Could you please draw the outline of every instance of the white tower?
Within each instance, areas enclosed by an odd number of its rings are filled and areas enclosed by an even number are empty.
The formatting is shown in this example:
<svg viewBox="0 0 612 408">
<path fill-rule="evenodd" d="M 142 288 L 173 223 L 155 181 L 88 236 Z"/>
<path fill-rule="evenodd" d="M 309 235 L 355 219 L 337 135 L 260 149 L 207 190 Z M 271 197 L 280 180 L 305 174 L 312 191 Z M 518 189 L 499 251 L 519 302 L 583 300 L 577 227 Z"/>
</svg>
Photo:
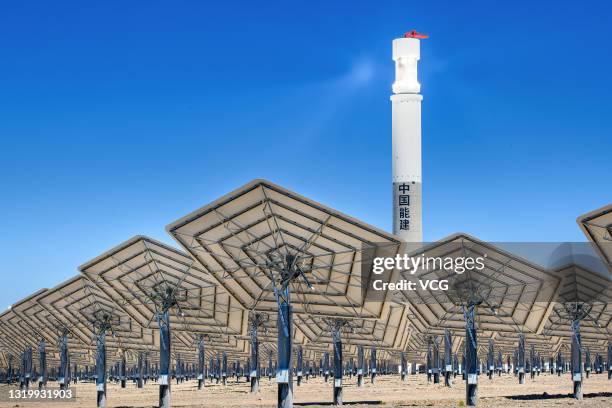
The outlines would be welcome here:
<svg viewBox="0 0 612 408">
<path fill-rule="evenodd" d="M 392 103 L 392 131 L 393 203 L 393 232 L 407 242 L 422 242 L 422 182 L 421 175 L 422 171 L 421 156 L 421 104 L 420 85 L 417 78 L 417 65 L 420 58 L 420 39 L 428 37 L 412 30 L 401 38 L 393 40 L 393 59 L 395 63 L 395 81 L 392 86 L 393 94 L 390 99 Z"/>
</svg>

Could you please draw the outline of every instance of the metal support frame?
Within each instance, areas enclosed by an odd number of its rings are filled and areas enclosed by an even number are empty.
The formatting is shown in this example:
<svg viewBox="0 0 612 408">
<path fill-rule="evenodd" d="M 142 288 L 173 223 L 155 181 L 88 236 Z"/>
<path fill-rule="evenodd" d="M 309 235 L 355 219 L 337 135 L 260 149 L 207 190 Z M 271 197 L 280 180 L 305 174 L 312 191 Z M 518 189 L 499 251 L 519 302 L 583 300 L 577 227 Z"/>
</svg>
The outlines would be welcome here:
<svg viewBox="0 0 612 408">
<path fill-rule="evenodd" d="M 58 381 L 60 385 L 60 390 L 66 390 L 69 385 L 69 368 L 68 345 L 68 330 L 64 328 L 61 334 L 59 339 L 60 361 L 60 367 L 58 375 Z"/>
<path fill-rule="evenodd" d="M 362 388 L 364 381 L 363 382 L 365 367 L 365 362 L 364 347 L 361 345 L 358 346 L 357 368 L 357 386 Z"/>
<path fill-rule="evenodd" d="M 278 386 L 278 408 L 293 408 L 292 367 L 292 307 L 290 303 L 290 290 L 287 281 L 287 285 L 283 285 L 280 290 L 276 290 L 278 306 L 277 326 L 278 328 L 278 344 L 277 342 L 278 355 L 277 359 L 278 363 L 278 369 L 276 374 L 276 378 Z M 289 279 L 288 270 L 285 270 L 284 279 Z M 293 260 L 288 264 L 293 266 Z"/>
<path fill-rule="evenodd" d="M 138 356 L 137 365 L 137 388 L 143 388 L 144 384 L 144 354 L 143 352 L 139 352 Z"/>
<path fill-rule="evenodd" d="M 372 345 L 370 356 L 370 369 L 371 383 L 375 383 L 375 381 L 377 373 L 377 366 L 376 347 Z"/>
<path fill-rule="evenodd" d="M 433 344 L 432 355 L 432 364 L 433 384 L 440 384 L 440 367 L 439 344 L 439 338 L 434 336 L 432 340 Z"/>
<path fill-rule="evenodd" d="M 204 336 L 200 335 L 198 339 L 198 369 L 197 373 L 198 389 L 200 390 L 204 387 L 205 383 L 205 349 Z"/>
<path fill-rule="evenodd" d="M 612 340 L 608 340 L 608 357 L 606 363 L 608 366 L 608 380 L 612 380 Z"/>
<path fill-rule="evenodd" d="M 432 380 L 432 375 L 433 371 L 432 367 L 433 351 L 433 343 L 432 345 L 433 340 L 431 336 L 427 336 L 427 345 L 426 364 L 427 382 L 431 382 Z"/>
<path fill-rule="evenodd" d="M 8 368 L 7 370 L 8 384 L 12 384 L 13 380 L 13 355 L 11 354 L 9 354 L 8 359 Z"/>
<path fill-rule="evenodd" d="M 106 327 L 100 327 L 96 334 L 96 345 L 97 349 L 96 358 L 96 385 L 97 395 L 96 399 L 97 403 L 97 407 L 106 407 L 106 374 L 107 370 L 106 357 Z"/>
<path fill-rule="evenodd" d="M 348 322 L 342 319 L 336 319 L 330 322 L 332 333 L 334 359 L 334 367 L 333 372 L 334 376 L 333 393 L 333 405 L 343 405 L 343 393 L 342 389 L 343 369 L 342 342 L 341 335 L 342 329 Z"/>
<path fill-rule="evenodd" d="M 38 389 L 41 390 L 46 388 L 47 380 L 47 368 L 46 351 L 46 347 L 45 340 L 41 339 L 38 346 L 39 368 L 40 372 L 38 378 Z"/>
<path fill-rule="evenodd" d="M 588 346 L 585 348 L 584 363 L 585 375 L 587 379 L 588 379 L 592 370 L 592 363 L 591 358 L 590 349 Z"/>
<path fill-rule="evenodd" d="M 519 333 L 518 338 L 517 364 L 517 371 L 519 380 L 519 384 L 524 384 L 525 382 L 525 337 L 523 333 Z"/>
<path fill-rule="evenodd" d="M 573 394 L 574 398 L 580 400 L 583 398 L 582 381 L 582 362 L 581 343 L 580 324 L 580 320 L 579 319 L 572 321 L 572 332 L 571 355 L 572 378 L 573 384 Z"/>
<path fill-rule="evenodd" d="M 21 390 L 29 390 L 30 382 L 32 375 L 33 362 L 32 361 L 32 347 L 28 345 L 25 348 L 22 355 L 22 362 L 21 385 Z"/>
<path fill-rule="evenodd" d="M 222 354 L 222 359 L 221 374 L 223 386 L 227 384 L 228 370 L 228 364 L 227 353 L 224 351 Z"/>
<path fill-rule="evenodd" d="M 121 388 L 126 388 L 127 375 L 126 370 L 126 355 L 125 350 L 122 350 L 121 352 L 120 371 L 119 376 L 120 378 Z"/>
<path fill-rule="evenodd" d="M 534 380 L 536 374 L 538 362 L 537 361 L 537 357 L 535 352 L 535 348 L 534 344 L 531 344 L 530 353 L 530 376 L 532 380 Z"/>
<path fill-rule="evenodd" d="M 477 337 L 475 317 L 475 311 L 476 305 L 470 302 L 465 308 L 466 335 L 465 342 L 465 361 L 466 383 L 466 405 L 471 406 L 477 405 L 478 371 L 477 346 Z"/>
<path fill-rule="evenodd" d="M 170 388 L 171 384 L 170 377 L 170 366 L 171 344 L 170 321 L 168 308 L 166 308 L 157 314 L 157 320 L 160 332 L 160 354 L 159 375 L 158 379 L 159 387 L 159 408 L 170 408 Z"/>
<path fill-rule="evenodd" d="M 445 382 L 445 386 L 449 387 L 453 386 L 452 376 L 453 372 L 453 365 L 452 342 L 452 335 L 450 330 L 447 327 L 444 332 L 444 363 L 445 365 L 444 370 Z"/>
<path fill-rule="evenodd" d="M 493 377 L 494 369 L 495 369 L 494 350 L 494 343 L 492 339 L 489 339 L 488 343 L 487 362 L 487 374 L 490 381 Z"/>
<path fill-rule="evenodd" d="M 330 370 L 330 364 L 329 353 L 325 351 L 324 355 L 323 362 L 322 370 L 323 369 L 324 380 L 327 384 L 329 378 Z"/>
<path fill-rule="evenodd" d="M 400 373 L 401 381 L 405 382 L 407 378 L 407 364 L 406 353 L 401 351 L 400 356 Z"/>
<path fill-rule="evenodd" d="M 260 377 L 259 350 L 258 331 L 265 318 L 263 314 L 257 313 L 250 314 L 250 358 L 248 363 L 250 372 L 249 374 L 250 382 L 250 393 L 258 393 L 260 389 L 260 383 L 259 385 Z"/>
<path fill-rule="evenodd" d="M 300 386 L 303 375 L 303 352 L 302 347 L 300 344 L 297 348 L 297 359 L 296 368 L 297 382 L 297 386 Z"/>
</svg>

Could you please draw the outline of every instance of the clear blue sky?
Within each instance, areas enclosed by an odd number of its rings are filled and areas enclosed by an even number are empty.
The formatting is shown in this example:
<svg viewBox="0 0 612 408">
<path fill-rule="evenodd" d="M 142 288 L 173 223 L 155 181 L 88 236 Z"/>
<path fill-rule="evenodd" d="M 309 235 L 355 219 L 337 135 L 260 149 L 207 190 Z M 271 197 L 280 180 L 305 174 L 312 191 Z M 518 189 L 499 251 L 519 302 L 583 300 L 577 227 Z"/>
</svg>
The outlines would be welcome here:
<svg viewBox="0 0 612 408">
<path fill-rule="evenodd" d="M 391 225 L 390 108 L 389 95 L 393 74 L 391 40 L 414 27 L 432 36 L 422 44 L 421 77 L 423 95 L 424 214 L 425 240 L 434 240 L 460 230 L 490 241 L 584 241 L 575 217 L 612 201 L 612 101 L 611 2 L 535 2 L 323 1 L 238 3 L 198 1 L 84 2 L 4 2 L 0 8 L 0 275 L 0 308 L 4 307 L 42 287 L 51 287 L 76 273 L 77 266 L 135 234 L 146 234 L 171 243 L 164 226 L 253 178 L 266 178 L 387 230 Z"/>
</svg>

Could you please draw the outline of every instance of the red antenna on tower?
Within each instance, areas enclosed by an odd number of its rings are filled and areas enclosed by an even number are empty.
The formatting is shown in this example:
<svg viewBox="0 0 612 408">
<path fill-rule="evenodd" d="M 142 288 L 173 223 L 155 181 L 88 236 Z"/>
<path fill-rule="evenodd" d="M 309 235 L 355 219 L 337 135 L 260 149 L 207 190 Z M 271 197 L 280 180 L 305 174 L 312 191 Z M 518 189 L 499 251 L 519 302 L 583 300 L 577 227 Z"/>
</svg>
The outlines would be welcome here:
<svg viewBox="0 0 612 408">
<path fill-rule="evenodd" d="M 415 30 L 410 30 L 412 31 L 409 31 L 404 34 L 404 38 L 409 38 L 424 39 L 429 38 L 429 36 L 425 34 L 419 33 Z"/>
</svg>

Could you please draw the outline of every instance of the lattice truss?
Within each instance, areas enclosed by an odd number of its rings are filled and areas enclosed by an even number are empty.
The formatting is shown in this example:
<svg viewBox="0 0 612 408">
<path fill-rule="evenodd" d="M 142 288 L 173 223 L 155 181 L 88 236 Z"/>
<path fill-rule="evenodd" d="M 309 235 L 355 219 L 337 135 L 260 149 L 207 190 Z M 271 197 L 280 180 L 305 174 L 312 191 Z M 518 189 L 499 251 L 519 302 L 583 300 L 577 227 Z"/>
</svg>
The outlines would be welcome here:
<svg viewBox="0 0 612 408">
<path fill-rule="evenodd" d="M 277 324 L 278 314 L 274 312 L 265 312 L 249 311 L 249 328 L 247 334 L 239 337 L 241 339 L 247 341 L 251 341 L 251 332 L 253 326 L 257 326 L 257 337 L 260 344 L 276 349 L 277 346 L 278 334 Z M 294 325 L 292 331 L 293 345 L 303 345 L 307 343 L 307 339 L 304 335 L 303 332 L 297 329 L 297 325 Z"/>
<path fill-rule="evenodd" d="M 294 318 L 296 324 L 308 339 L 309 342 L 326 344 L 331 351 L 333 339 L 333 327 L 340 323 L 340 337 L 343 344 L 354 345 L 375 346 L 379 348 L 402 349 L 406 348 L 411 334 L 407 316 L 409 308 L 387 302 L 383 315 L 385 319 L 363 319 L 358 318 L 344 319 L 332 318 L 328 316 L 321 316 L 302 314 L 296 314 Z M 346 350 L 350 352 L 351 348 Z"/>
<path fill-rule="evenodd" d="M 405 329 L 406 323 L 404 305 L 392 307 L 385 294 L 378 300 L 370 296 L 367 289 L 370 275 L 363 267 L 372 257 L 382 253 L 393 255 L 400 250 L 400 243 L 396 237 L 267 181 L 256 180 L 166 227 L 168 232 L 247 310 L 277 313 L 279 289 L 290 288 L 295 325 L 310 341 L 329 340 L 328 326 L 317 318 L 360 319 L 352 322 L 353 329 L 345 341 L 383 343 L 391 347 L 401 345 L 402 336 L 397 334 Z"/>
<path fill-rule="evenodd" d="M 62 325 L 68 329 L 71 336 L 78 338 L 83 345 L 85 350 L 94 350 L 96 346 L 96 333 L 103 327 L 107 328 L 107 353 L 111 358 L 129 350 L 140 351 L 148 351 L 153 349 L 153 331 L 139 326 L 130 316 L 117 306 L 117 303 L 83 276 L 77 276 L 48 291 L 37 299 L 37 303 L 46 309 L 49 317 L 53 315 L 56 325 Z M 32 309 L 26 308 L 23 313 L 24 318 L 31 315 Z"/>
<path fill-rule="evenodd" d="M 466 306 L 471 303 L 476 305 L 476 325 L 478 330 L 493 332 L 511 332 L 538 333 L 542 331 L 551 303 L 561 281 L 553 274 L 534 264 L 491 245 L 464 234 L 456 234 L 418 250 L 410 255 L 442 259 L 479 258 L 483 260 L 484 268 L 480 270 L 476 268 L 466 270 L 459 275 L 455 270 L 436 267 L 421 268 L 413 274 L 405 272 L 398 274 L 400 278 L 415 282 L 417 290 L 411 291 L 401 290 L 392 294 L 395 300 L 409 305 L 411 311 L 409 315 L 415 326 L 426 326 L 426 331 L 440 334 L 444 328 L 449 328 L 460 337 L 465 335 L 465 314 Z M 447 280 L 449 287 L 447 291 L 439 290 L 419 289 L 417 280 Z"/>
<path fill-rule="evenodd" d="M 164 307 L 168 309 L 173 341 L 172 350 L 173 355 L 179 355 L 185 360 L 194 358 L 199 335 L 205 335 L 206 349 L 210 354 L 217 350 L 245 353 L 247 349 L 246 342 L 238 338 L 246 329 L 246 313 L 240 306 L 222 287 L 218 286 L 206 271 L 195 264 L 190 257 L 176 249 L 147 237 L 137 236 L 123 243 L 80 267 L 81 272 L 96 285 L 98 289 L 114 300 L 122 310 L 144 329 L 158 328 L 157 317 Z M 157 347 L 159 343 L 159 330 L 154 330 L 153 344 Z"/>
<path fill-rule="evenodd" d="M 6 357 L 11 356 L 18 362 L 20 353 L 28 346 L 35 347 L 41 336 L 31 325 L 30 323 L 20 318 L 11 308 L 0 314 L 0 346 L 2 351 Z M 43 289 L 30 296 L 28 299 L 36 296 L 46 290 Z"/>
<path fill-rule="evenodd" d="M 524 334 L 526 347 L 530 351 L 532 344 L 538 354 L 547 357 L 555 356 L 561 349 L 563 345 L 563 339 L 556 336 L 549 336 L 541 334 L 537 335 L 531 334 Z M 513 333 L 500 332 L 494 334 L 492 337 L 496 350 L 501 350 L 504 356 L 513 356 L 519 345 L 518 335 Z"/>
<path fill-rule="evenodd" d="M 608 205 L 579 217 L 577 221 L 582 230 L 586 236 L 593 244 L 602 258 L 611 275 L 612 273 L 612 204 Z"/>
<path fill-rule="evenodd" d="M 68 333 L 67 343 L 72 362 L 87 364 L 92 362 L 91 351 L 88 347 L 88 342 L 84 342 L 82 338 L 72 335 L 70 324 L 62 321 L 60 316 L 56 315 L 42 303 L 53 290 L 42 289 L 13 305 L 10 310 L 0 315 L 0 339 L 14 359 L 14 364 L 19 363 L 19 355 L 28 347 L 32 348 L 34 362 L 38 360 L 38 349 L 40 341 L 44 340 L 47 361 L 51 365 L 59 364 L 59 339 L 65 329 Z"/>
<path fill-rule="evenodd" d="M 580 332 L 583 341 L 593 340 L 612 341 L 612 278 L 597 273 L 576 264 L 571 264 L 557 269 L 558 275 L 563 279 L 548 320 L 542 334 L 557 336 L 571 340 L 572 332 L 572 323 L 575 319 L 580 321 Z"/>
<path fill-rule="evenodd" d="M 478 353 L 481 359 L 487 357 L 489 340 L 493 340 L 496 356 L 498 351 L 501 351 L 504 358 L 504 363 L 507 356 L 512 356 L 518 345 L 518 333 L 508 332 L 495 332 L 479 330 L 477 332 Z M 534 344 L 536 351 L 543 356 L 555 355 L 563 345 L 563 339 L 558 337 L 532 334 L 524 334 L 528 345 Z M 444 330 L 436 329 L 430 329 L 416 335 L 412 342 L 412 346 L 409 351 L 409 355 L 421 360 L 425 358 L 428 347 L 428 338 L 430 337 L 442 345 Z M 465 330 L 452 330 L 452 344 L 451 352 L 461 358 L 464 352 L 465 343 Z"/>
</svg>

